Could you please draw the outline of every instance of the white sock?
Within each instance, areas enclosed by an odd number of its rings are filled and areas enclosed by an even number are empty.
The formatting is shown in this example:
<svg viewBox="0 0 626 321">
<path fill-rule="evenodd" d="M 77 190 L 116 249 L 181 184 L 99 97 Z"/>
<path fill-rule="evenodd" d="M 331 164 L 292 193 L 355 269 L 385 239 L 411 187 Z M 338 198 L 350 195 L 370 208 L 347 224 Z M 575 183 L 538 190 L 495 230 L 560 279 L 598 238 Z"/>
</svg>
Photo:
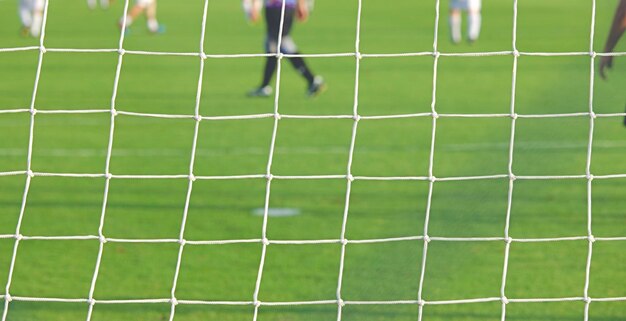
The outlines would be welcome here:
<svg viewBox="0 0 626 321">
<path fill-rule="evenodd" d="M 20 7 L 19 14 L 20 12 L 20 18 L 23 26 L 29 29 L 32 25 L 33 16 L 32 15 L 32 11 L 28 9 L 30 8 L 24 7 Z"/>
<path fill-rule="evenodd" d="M 451 34 L 451 38 L 454 43 L 458 43 L 461 42 L 462 38 L 461 29 L 461 15 L 459 14 L 450 14 L 449 19 L 450 30 Z"/>
<path fill-rule="evenodd" d="M 41 31 L 43 14 L 39 11 L 37 11 L 33 14 L 31 27 L 30 31 L 32 36 L 35 37 L 39 37 Z"/>
<path fill-rule="evenodd" d="M 479 12 L 470 12 L 468 15 L 468 37 L 470 41 L 474 41 L 478 39 L 480 33 L 481 25 L 481 13 Z"/>
<path fill-rule="evenodd" d="M 95 9 L 96 7 L 96 0 L 87 0 L 87 4 L 90 9 Z"/>
<path fill-rule="evenodd" d="M 126 17 L 126 27 L 130 27 L 133 22 L 132 16 L 128 15 Z M 120 20 L 120 26 L 122 25 L 124 21 L 122 17 Z"/>
<path fill-rule="evenodd" d="M 148 19 L 147 22 L 148 29 L 152 32 L 157 32 L 159 27 L 158 21 L 156 19 L 152 18 L 153 19 Z"/>
</svg>

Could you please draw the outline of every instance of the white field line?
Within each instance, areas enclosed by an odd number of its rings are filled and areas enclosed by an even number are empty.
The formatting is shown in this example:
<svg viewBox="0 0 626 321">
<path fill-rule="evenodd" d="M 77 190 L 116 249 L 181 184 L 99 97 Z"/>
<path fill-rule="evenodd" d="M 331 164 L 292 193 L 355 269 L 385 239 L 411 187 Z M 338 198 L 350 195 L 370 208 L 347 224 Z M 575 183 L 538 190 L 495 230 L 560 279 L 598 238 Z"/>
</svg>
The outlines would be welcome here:
<svg viewBox="0 0 626 321">
<path fill-rule="evenodd" d="M 184 149 L 113 149 L 113 157 L 168 157 L 187 156 L 188 152 Z M 68 149 L 59 148 L 57 149 L 37 149 L 34 154 L 41 157 L 102 157 L 106 155 L 106 150 L 90 148 Z M 516 142 L 515 149 L 520 150 L 562 150 L 587 148 L 588 141 L 580 141 L 578 142 Z M 348 146 L 321 146 L 319 147 L 276 147 L 275 153 L 280 154 L 304 155 L 315 154 L 348 154 Z M 268 152 L 266 148 L 257 147 L 241 148 L 226 147 L 222 149 L 206 149 L 198 148 L 196 155 L 206 157 L 248 155 L 267 155 Z M 437 151 L 449 151 L 453 152 L 476 151 L 505 150 L 510 146 L 507 142 L 497 143 L 453 144 L 443 144 L 437 145 Z M 367 154 L 397 152 L 411 152 L 426 151 L 428 147 L 395 147 L 391 146 L 378 148 L 357 148 L 357 154 Z M 626 141 L 606 141 L 594 141 L 594 149 L 613 149 L 626 148 Z M 26 150 L 22 148 L 0 148 L 0 156 L 6 156 L 17 157 L 26 155 Z"/>
</svg>

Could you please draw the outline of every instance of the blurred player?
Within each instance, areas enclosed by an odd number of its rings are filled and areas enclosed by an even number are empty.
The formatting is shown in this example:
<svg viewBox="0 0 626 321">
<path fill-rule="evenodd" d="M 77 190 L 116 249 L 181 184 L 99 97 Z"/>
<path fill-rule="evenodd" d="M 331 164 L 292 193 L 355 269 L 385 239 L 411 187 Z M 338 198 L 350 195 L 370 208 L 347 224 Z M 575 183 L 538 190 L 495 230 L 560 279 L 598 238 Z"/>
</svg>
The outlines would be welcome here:
<svg viewBox="0 0 626 321">
<path fill-rule="evenodd" d="M 606 42 L 605 48 L 605 52 L 608 53 L 612 52 L 616 46 L 619 40 L 626 30 L 626 0 L 621 0 L 616 11 L 610 32 Z M 613 62 L 613 56 L 602 56 L 600 62 L 599 70 L 600 76 L 604 79 L 606 79 L 606 70 L 612 68 Z M 624 119 L 624 124 L 626 127 L 626 116 Z"/>
<path fill-rule="evenodd" d="M 294 21 L 294 17 L 301 21 L 305 21 L 309 15 L 309 6 L 306 0 L 243 0 L 243 6 L 249 18 L 252 22 L 257 22 L 260 18 L 262 8 L 261 1 L 264 1 L 265 12 L 265 19 L 267 26 L 267 30 L 265 44 L 265 53 L 277 53 L 283 1 L 285 2 L 285 6 L 284 19 L 280 52 L 284 54 L 300 54 L 296 45 L 290 35 L 290 32 Z M 293 66 L 306 80 L 308 85 L 307 94 L 309 97 L 317 95 L 325 89 L 325 85 L 322 77 L 314 75 L 308 67 L 302 57 L 290 57 L 289 60 Z M 248 93 L 249 96 L 260 97 L 268 97 L 272 92 L 272 87 L 269 85 L 277 67 L 277 59 L 274 55 L 266 58 L 262 81 L 259 87 Z"/>
<path fill-rule="evenodd" d="M 97 0 L 87 0 L 87 4 L 90 9 L 96 9 L 98 2 Z M 101 8 L 103 9 L 107 9 L 109 6 L 109 0 L 100 0 L 99 3 Z"/>
<path fill-rule="evenodd" d="M 451 38 L 453 43 L 457 44 L 461 42 L 462 38 L 461 26 L 462 22 L 462 11 L 467 11 L 468 27 L 467 34 L 468 32 L 468 41 L 471 43 L 475 42 L 479 37 L 481 26 L 481 0 L 451 0 L 450 4 L 449 19 L 451 34 Z"/>
<path fill-rule="evenodd" d="M 19 15 L 21 20 L 22 26 L 21 32 L 23 36 L 39 37 L 42 28 L 43 12 L 44 8 L 45 0 L 19 0 Z"/>
<path fill-rule="evenodd" d="M 157 16 L 157 0 L 135 0 L 134 4 L 127 14 L 126 19 L 126 28 L 128 29 L 138 17 L 138 16 L 144 13 L 146 17 L 147 23 L 147 27 L 150 32 L 155 34 L 164 32 L 164 27 L 158 23 Z M 121 18 L 119 22 L 119 26 L 122 27 L 123 23 L 123 18 Z"/>
</svg>

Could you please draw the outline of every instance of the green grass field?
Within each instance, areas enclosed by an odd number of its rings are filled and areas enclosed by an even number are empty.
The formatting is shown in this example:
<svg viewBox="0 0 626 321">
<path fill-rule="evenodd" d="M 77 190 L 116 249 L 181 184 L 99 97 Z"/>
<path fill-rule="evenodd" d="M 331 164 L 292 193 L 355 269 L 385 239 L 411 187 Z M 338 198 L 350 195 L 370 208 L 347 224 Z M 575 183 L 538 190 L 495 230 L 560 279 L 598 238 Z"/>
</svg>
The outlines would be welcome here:
<svg viewBox="0 0 626 321">
<path fill-rule="evenodd" d="M 103 233 L 109 238 L 178 239 L 188 185 L 187 179 L 112 179 Z M 51 241 L 21 240 L 9 293 L 13 296 L 55 298 L 87 298 L 99 248 L 98 240 Z M 422 261 L 423 241 L 401 241 L 370 244 L 347 244 L 341 298 L 353 301 L 417 300 Z M 200 65 L 198 57 L 124 55 L 116 106 L 119 111 L 193 115 Z M 121 116 L 116 117 L 111 169 L 112 174 L 188 174 L 195 120 Z M 104 195 L 105 178 L 36 177 L 32 179 L 20 233 L 26 236 L 97 235 Z M 194 182 L 185 234 L 186 240 L 260 239 L 263 219 L 252 212 L 264 206 L 266 179 L 200 180 Z M 505 252 L 505 242 L 430 242 L 422 297 L 427 301 L 499 297 Z M 35 116 L 32 171 L 54 173 L 104 173 L 110 123 L 110 114 L 39 114 Z M 351 240 L 423 235 L 428 191 L 428 181 L 355 181 L 352 186 L 346 237 Z M 262 247 L 259 243 L 185 246 L 176 296 L 179 300 L 252 301 Z M 545 238 L 587 235 L 587 179 L 515 181 L 509 234 L 514 238 Z M 509 179 L 435 182 L 428 230 L 431 237 L 504 237 Z M 506 291 L 507 298 L 583 297 L 588 241 L 511 244 Z M 431 117 L 360 121 L 351 173 L 356 176 L 427 176 L 432 128 Z M 507 174 L 511 118 L 449 118 L 438 119 L 433 171 L 437 177 Z M 510 113 L 513 56 L 439 58 L 436 109 L 441 115 Z M 259 301 L 336 300 L 341 244 L 293 245 L 270 244 L 267 251 Z M 44 58 L 35 104 L 36 109 L 110 109 L 118 53 L 47 53 Z M 300 216 L 269 218 L 267 232 L 270 240 L 339 239 L 346 197 L 346 179 L 272 180 L 270 207 L 300 209 Z M 589 116 L 561 118 L 523 118 L 517 119 L 513 168 L 515 175 L 585 175 L 589 126 Z M 179 244 L 135 244 L 106 242 L 95 293 L 95 300 L 170 298 Z M 279 123 L 272 172 L 276 175 L 345 175 L 353 122 L 349 119 L 282 119 Z M 433 56 L 393 58 L 366 58 L 361 61 L 358 111 L 362 116 L 431 112 Z M 548 114 L 586 112 L 589 107 L 590 57 L 523 57 L 519 59 L 515 106 L 518 114 Z M 200 124 L 194 172 L 195 176 L 265 174 L 274 119 L 208 120 Z M 392 53 L 432 51 L 436 1 L 362 0 L 361 53 Z M 517 49 L 524 52 L 589 52 L 592 1 L 519 0 Z M 274 99 L 248 99 L 244 93 L 258 84 L 263 58 L 206 59 L 200 107 L 203 116 L 273 113 Z M 309 65 L 326 79 L 330 90 L 314 100 L 305 99 L 305 84 L 286 62 L 283 67 L 279 106 L 281 115 L 351 115 L 354 102 L 355 58 L 308 58 Z M 49 48 L 117 48 L 119 35 L 116 23 L 123 10 L 123 1 L 116 1 L 109 10 L 89 11 L 83 1 L 50 0 L 45 46 Z M 203 1 L 160 0 L 158 16 L 168 31 L 160 36 L 150 36 L 140 19 L 123 44 L 126 50 L 199 52 Z M 319 1 L 309 22 L 295 26 L 294 37 L 304 53 L 354 52 L 358 1 Z M 208 54 L 262 53 L 263 27 L 247 25 L 237 0 L 209 0 L 204 52 Z M 446 1 L 442 1 L 438 48 L 442 52 L 474 52 L 512 50 L 513 1 L 484 1 L 482 37 L 477 44 L 453 46 L 448 40 Z M 0 52 L 0 111 L 30 107 L 39 51 Z M 589 294 L 591 298 L 626 297 L 626 241 L 597 241 L 593 247 Z M 595 179 L 592 184 L 594 237 L 626 237 L 626 179 Z M 621 117 L 596 118 L 591 172 L 595 175 L 626 174 L 626 131 Z M 30 113 L 0 113 L 0 172 L 26 171 Z M 12 302 L 8 306 L 8 321 L 63 321 L 86 320 L 88 303 Z M 540 303 L 509 303 L 505 319 L 513 321 L 583 321 L 584 301 Z M 626 58 L 618 57 L 607 82 L 595 76 L 593 101 L 595 113 L 619 113 L 625 110 Z M 484 303 L 424 306 L 423 321 L 500 321 L 501 302 Z M 25 175 L 0 176 L 0 235 L 15 234 L 26 179 Z M 170 303 L 157 304 L 95 305 L 92 320 L 160 321 L 169 319 Z M 418 305 L 346 305 L 342 321 L 417 321 Z M 282 307 L 261 306 L 259 321 L 337 320 L 337 304 Z M 178 305 L 175 321 L 252 320 L 254 306 L 212 306 Z M 19 37 L 16 1 L 0 1 L 0 48 L 38 45 L 38 40 Z M 597 0 L 595 50 L 601 52 L 617 1 Z M 590 303 L 590 321 L 626 320 L 626 301 Z M 4 295 L 15 239 L 0 237 L 0 295 Z"/>
</svg>

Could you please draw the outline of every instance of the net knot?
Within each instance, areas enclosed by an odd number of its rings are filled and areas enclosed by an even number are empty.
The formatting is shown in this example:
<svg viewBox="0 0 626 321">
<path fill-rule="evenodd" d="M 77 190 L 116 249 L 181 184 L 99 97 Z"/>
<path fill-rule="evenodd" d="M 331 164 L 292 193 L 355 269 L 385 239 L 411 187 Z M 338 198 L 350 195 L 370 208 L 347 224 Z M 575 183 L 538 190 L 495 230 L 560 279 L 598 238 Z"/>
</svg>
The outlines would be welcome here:
<svg viewBox="0 0 626 321">
<path fill-rule="evenodd" d="M 501 299 L 501 300 L 503 304 L 509 304 L 509 301 L 507 297 L 506 296 L 502 296 Z"/>
<path fill-rule="evenodd" d="M 583 298 L 583 301 L 588 304 L 591 303 L 592 299 L 589 297 L 587 296 Z"/>
<path fill-rule="evenodd" d="M 357 114 L 358 115 L 354 115 L 353 118 L 353 120 L 357 122 L 361 120 L 361 116 Z"/>
<path fill-rule="evenodd" d="M 346 306 L 345 305 L 345 303 L 343 299 L 339 298 L 338 301 L 338 305 L 342 307 Z"/>
<path fill-rule="evenodd" d="M 282 59 L 283 59 L 284 55 L 282 52 L 278 52 L 276 56 L 278 60 L 279 58 L 279 60 Z"/>
<path fill-rule="evenodd" d="M 594 243 L 596 240 L 594 236 L 593 235 L 589 235 L 588 238 L 589 242 Z"/>
<path fill-rule="evenodd" d="M 587 174 L 586 176 L 587 180 L 592 181 L 594 179 L 594 175 L 592 174 Z"/>
<path fill-rule="evenodd" d="M 591 113 L 590 111 L 590 116 L 592 119 L 596 119 L 597 118 L 597 114 L 596 113 L 592 111 Z"/>
<path fill-rule="evenodd" d="M 195 115 L 193 118 L 194 120 L 198 122 L 202 121 L 202 117 L 199 115 Z"/>
<path fill-rule="evenodd" d="M 352 174 L 348 174 L 347 176 L 347 180 L 351 182 L 353 182 L 355 179 L 353 175 Z"/>
<path fill-rule="evenodd" d="M 520 57 L 520 53 L 516 48 L 513 52 L 513 56 L 517 58 L 518 57 Z"/>
<path fill-rule="evenodd" d="M 256 300 L 255 302 L 254 300 L 254 304 L 255 308 L 259 308 L 262 304 L 261 301 Z"/>
<path fill-rule="evenodd" d="M 99 242 L 103 244 L 108 242 L 107 241 L 107 240 L 105 236 L 104 235 L 100 235 L 99 238 Z"/>
<path fill-rule="evenodd" d="M 202 60 L 206 60 L 208 58 L 206 54 L 203 52 L 201 54 L 200 52 L 200 57 Z"/>
<path fill-rule="evenodd" d="M 30 110 L 31 115 L 33 115 L 33 116 L 37 114 L 37 109 L 34 108 Z"/>
<path fill-rule="evenodd" d="M 270 243 L 269 239 L 265 238 L 262 239 L 262 244 L 266 246 L 270 245 Z"/>
<path fill-rule="evenodd" d="M 125 49 L 121 48 L 119 49 L 118 50 L 118 54 L 123 56 L 126 52 Z"/>
<path fill-rule="evenodd" d="M 426 301 L 421 299 L 419 300 L 417 301 L 419 302 L 417 302 L 420 307 L 424 307 L 422 306 L 426 305 Z"/>
<path fill-rule="evenodd" d="M 172 305 L 176 306 L 177 305 L 179 304 L 178 300 L 174 297 L 172 297 L 170 301 Z"/>
<path fill-rule="evenodd" d="M 90 298 L 89 300 L 88 298 L 88 303 L 90 306 L 94 306 L 96 304 L 96 300 L 94 298 Z"/>
<path fill-rule="evenodd" d="M 509 178 L 511 181 L 515 181 L 517 179 L 516 175 L 515 175 L 512 173 L 509 174 Z"/>
<path fill-rule="evenodd" d="M 438 119 L 439 118 L 439 114 L 436 112 L 432 112 L 432 114 L 431 114 L 434 119 Z"/>
<path fill-rule="evenodd" d="M 190 174 L 189 176 L 189 180 L 193 182 L 197 181 L 196 180 L 196 178 L 194 174 Z"/>
<path fill-rule="evenodd" d="M 431 240 L 431 238 L 427 235 L 426 234 L 423 238 L 424 242 L 429 243 Z"/>
<path fill-rule="evenodd" d="M 16 242 L 17 241 L 19 241 L 23 239 L 23 235 L 22 234 L 19 234 L 15 235 Z"/>
<path fill-rule="evenodd" d="M 118 116 L 118 111 L 115 109 L 111 109 L 111 113 L 113 117 Z"/>
<path fill-rule="evenodd" d="M 356 52 L 356 59 L 361 60 L 363 57 L 361 53 L 360 52 Z"/>
<path fill-rule="evenodd" d="M 349 243 L 349 240 L 344 238 L 344 239 L 341 240 L 341 244 L 345 246 L 346 245 Z"/>
<path fill-rule="evenodd" d="M 513 240 L 511 237 L 506 237 L 504 240 L 506 244 L 511 244 Z"/>
<path fill-rule="evenodd" d="M 590 53 L 590 57 L 592 58 L 596 58 L 597 54 L 595 51 L 591 51 Z"/>
<path fill-rule="evenodd" d="M 278 113 L 276 113 L 275 112 L 274 117 L 276 120 L 281 120 L 282 116 Z"/>
<path fill-rule="evenodd" d="M 436 177 L 431 175 L 431 176 L 428 177 L 428 179 L 430 182 L 434 182 L 438 179 Z"/>
<path fill-rule="evenodd" d="M 187 242 L 186 239 L 181 239 L 177 242 L 182 246 L 185 246 Z"/>
<path fill-rule="evenodd" d="M 265 178 L 269 181 L 272 181 L 274 177 L 271 173 L 266 175 L 265 174 Z"/>
<path fill-rule="evenodd" d="M 12 299 L 11 295 L 7 293 L 4 298 L 6 302 L 11 302 L 12 300 Z"/>
<path fill-rule="evenodd" d="M 106 173 L 105 176 L 106 179 L 112 179 L 113 175 L 114 174 L 108 173 Z"/>
<path fill-rule="evenodd" d="M 28 177 L 33 178 L 35 175 L 33 171 L 32 170 L 28 170 L 26 174 L 27 174 Z"/>
<path fill-rule="evenodd" d="M 518 119 L 518 114 L 516 113 L 512 113 L 511 116 L 512 119 L 514 120 Z"/>
<path fill-rule="evenodd" d="M 441 54 L 440 52 L 436 51 L 437 52 L 433 52 L 433 57 L 435 58 L 439 58 Z"/>
<path fill-rule="evenodd" d="M 40 46 L 40 51 L 43 55 L 44 54 L 48 51 L 47 50 L 44 46 Z"/>
</svg>

